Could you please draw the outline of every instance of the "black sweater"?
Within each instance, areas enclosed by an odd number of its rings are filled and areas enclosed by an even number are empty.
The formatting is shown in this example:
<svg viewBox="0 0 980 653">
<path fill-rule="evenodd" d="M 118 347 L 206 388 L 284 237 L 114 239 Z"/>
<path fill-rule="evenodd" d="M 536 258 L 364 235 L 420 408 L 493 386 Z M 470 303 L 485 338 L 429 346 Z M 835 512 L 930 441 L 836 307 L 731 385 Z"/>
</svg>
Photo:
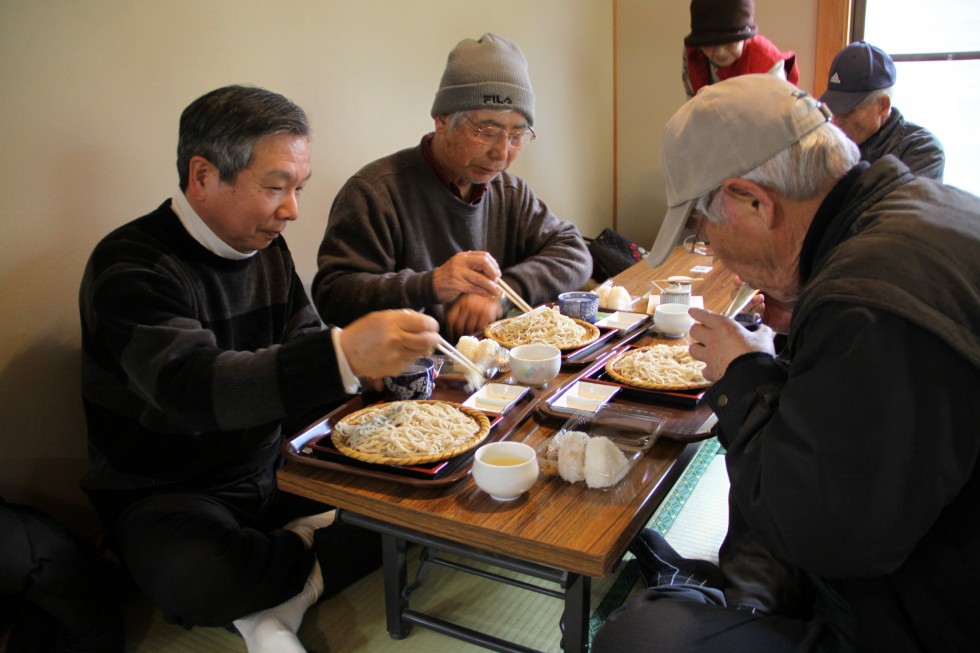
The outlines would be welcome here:
<svg viewBox="0 0 980 653">
<path fill-rule="evenodd" d="M 87 421 L 92 469 L 82 485 L 88 489 L 119 489 L 159 487 L 194 489 L 246 477 L 277 461 L 280 421 L 288 415 L 344 396 L 331 339 L 309 302 L 283 238 L 245 260 L 227 260 L 205 249 L 186 232 L 167 201 L 153 212 L 113 231 L 97 245 L 88 263 L 80 289 L 83 366 L 83 400 Z"/>
</svg>

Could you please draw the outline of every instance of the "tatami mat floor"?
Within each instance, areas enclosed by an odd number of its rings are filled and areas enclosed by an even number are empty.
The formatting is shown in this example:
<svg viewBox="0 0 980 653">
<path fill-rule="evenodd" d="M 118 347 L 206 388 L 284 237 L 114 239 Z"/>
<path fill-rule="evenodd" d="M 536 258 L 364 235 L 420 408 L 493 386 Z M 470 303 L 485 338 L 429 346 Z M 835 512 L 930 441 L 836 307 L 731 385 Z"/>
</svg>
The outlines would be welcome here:
<svg viewBox="0 0 980 653">
<path fill-rule="evenodd" d="M 560 652 L 561 603 L 558 599 L 432 565 L 424 577 L 423 587 L 412 595 L 412 608 L 546 652 Z M 392 640 L 385 629 L 382 574 L 379 570 L 309 610 L 298 635 L 311 653 L 463 653 L 485 649 L 415 626 L 404 640 Z M 703 450 L 651 521 L 651 525 L 666 534 L 667 540 L 685 556 L 715 557 L 727 523 L 727 476 L 722 455 L 714 455 L 717 446 Z M 159 612 L 138 596 L 126 608 L 128 653 L 245 653 L 244 641 L 236 634 L 217 628 L 185 629 L 162 622 Z M 592 608 L 620 604 L 637 574 L 632 564 L 623 564 L 617 573 L 593 583 Z M 411 575 L 417 565 L 417 549 L 410 549 Z M 602 602 L 607 595 L 615 600 Z"/>
<path fill-rule="evenodd" d="M 560 651 L 559 620 L 561 616 L 561 601 L 552 598 L 436 566 L 427 571 L 423 586 L 412 598 L 413 609 L 433 614 L 471 628 L 483 629 L 496 636 L 544 651 Z M 385 628 L 382 574 L 375 572 L 334 597 L 308 611 L 299 633 L 300 639 L 309 650 L 319 653 L 361 652 L 368 653 L 450 653 L 486 650 L 419 627 L 414 627 L 405 639 L 397 641 L 389 637 Z M 198 628 L 187 630 L 164 623 L 158 612 L 141 599 L 127 608 L 128 652 L 149 653 L 226 653 L 246 651 L 243 640 L 234 633 L 214 628 Z M 595 584 L 592 601 L 598 604 L 611 580 L 607 581 Z"/>
</svg>

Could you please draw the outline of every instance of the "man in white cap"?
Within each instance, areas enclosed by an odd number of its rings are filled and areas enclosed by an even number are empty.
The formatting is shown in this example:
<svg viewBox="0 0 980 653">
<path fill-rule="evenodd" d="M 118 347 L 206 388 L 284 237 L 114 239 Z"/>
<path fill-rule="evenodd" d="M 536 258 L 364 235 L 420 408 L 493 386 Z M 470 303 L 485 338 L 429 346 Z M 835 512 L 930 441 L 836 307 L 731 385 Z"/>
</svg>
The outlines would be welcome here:
<svg viewBox="0 0 980 653">
<path fill-rule="evenodd" d="M 833 122 L 845 132 L 860 148 L 862 159 L 872 162 L 887 154 L 893 154 L 905 163 L 913 173 L 942 181 L 945 162 L 944 150 L 940 141 L 927 129 L 905 120 L 900 111 L 891 104 L 897 76 L 896 68 L 891 57 L 878 47 L 863 41 L 857 41 L 848 45 L 837 54 L 830 69 L 827 89 L 819 99 L 834 112 Z"/>
<path fill-rule="evenodd" d="M 662 152 L 669 208 L 659 238 L 672 243 L 692 210 L 701 213 L 716 259 L 751 285 L 794 307 L 786 347 L 777 360 L 768 327 L 752 332 L 720 314 L 692 307 L 692 356 L 706 363 L 704 375 L 715 382 L 705 398 L 718 417 L 717 437 L 725 447 L 732 501 L 749 529 L 781 559 L 801 570 L 812 594 L 809 614 L 791 616 L 739 610 L 728 603 L 723 579 L 678 556 L 669 556 L 652 586 L 607 620 L 592 644 L 593 653 L 641 651 L 968 651 L 980 640 L 980 555 L 980 440 L 976 428 L 980 407 L 975 397 L 980 378 L 980 198 L 911 173 L 896 157 L 886 156 L 872 164 L 859 161 L 855 145 L 829 121 L 829 112 L 806 93 L 770 75 L 747 75 L 711 85 L 683 106 L 667 124 Z"/>
<path fill-rule="evenodd" d="M 314 300 L 321 314 L 342 325 L 372 310 L 400 308 L 420 309 L 437 318 L 444 333 L 452 337 L 478 331 L 504 314 L 495 280 L 501 276 L 532 306 L 554 299 L 560 292 L 579 289 L 591 276 L 592 261 L 584 240 L 575 226 L 557 218 L 522 179 L 506 171 L 522 149 L 534 139 L 535 100 L 524 55 L 515 43 L 496 34 L 484 34 L 480 39 L 464 39 L 451 51 L 431 111 L 436 130 L 424 136 L 419 144 L 366 165 L 345 184 L 334 201 L 318 256 L 319 269 L 313 284 Z"/>
</svg>

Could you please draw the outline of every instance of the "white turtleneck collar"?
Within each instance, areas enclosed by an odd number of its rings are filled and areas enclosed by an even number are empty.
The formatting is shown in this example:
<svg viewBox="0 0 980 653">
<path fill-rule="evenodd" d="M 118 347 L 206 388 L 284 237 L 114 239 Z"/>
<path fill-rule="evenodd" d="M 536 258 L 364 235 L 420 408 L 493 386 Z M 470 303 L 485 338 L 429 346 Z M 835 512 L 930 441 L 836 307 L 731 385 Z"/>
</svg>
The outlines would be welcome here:
<svg viewBox="0 0 980 653">
<path fill-rule="evenodd" d="M 183 192 L 179 192 L 173 196 L 171 205 L 172 209 L 177 216 L 187 232 L 204 247 L 213 253 L 221 257 L 234 260 L 240 260 L 248 258 L 256 254 L 258 250 L 247 253 L 240 252 L 231 247 L 213 232 L 203 220 L 199 217 L 191 206 Z"/>
</svg>

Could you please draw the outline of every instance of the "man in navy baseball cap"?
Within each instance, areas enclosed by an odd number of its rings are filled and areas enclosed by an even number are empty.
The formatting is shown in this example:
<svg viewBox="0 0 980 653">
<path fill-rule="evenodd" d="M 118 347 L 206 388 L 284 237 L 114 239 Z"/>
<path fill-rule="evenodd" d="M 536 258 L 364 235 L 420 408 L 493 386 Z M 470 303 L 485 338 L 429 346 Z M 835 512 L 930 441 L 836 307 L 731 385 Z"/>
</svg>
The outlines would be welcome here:
<svg viewBox="0 0 980 653">
<path fill-rule="evenodd" d="M 943 146 L 933 134 L 921 126 L 906 121 L 902 115 L 892 104 L 892 95 L 897 76 L 896 67 L 891 57 L 878 47 L 863 41 L 856 41 L 847 46 L 837 54 L 831 66 L 827 89 L 820 99 L 834 114 L 833 122 L 845 132 L 860 147 L 862 159 L 872 162 L 887 154 L 893 154 L 905 163 L 913 173 L 942 181 L 945 160 Z"/>
</svg>

